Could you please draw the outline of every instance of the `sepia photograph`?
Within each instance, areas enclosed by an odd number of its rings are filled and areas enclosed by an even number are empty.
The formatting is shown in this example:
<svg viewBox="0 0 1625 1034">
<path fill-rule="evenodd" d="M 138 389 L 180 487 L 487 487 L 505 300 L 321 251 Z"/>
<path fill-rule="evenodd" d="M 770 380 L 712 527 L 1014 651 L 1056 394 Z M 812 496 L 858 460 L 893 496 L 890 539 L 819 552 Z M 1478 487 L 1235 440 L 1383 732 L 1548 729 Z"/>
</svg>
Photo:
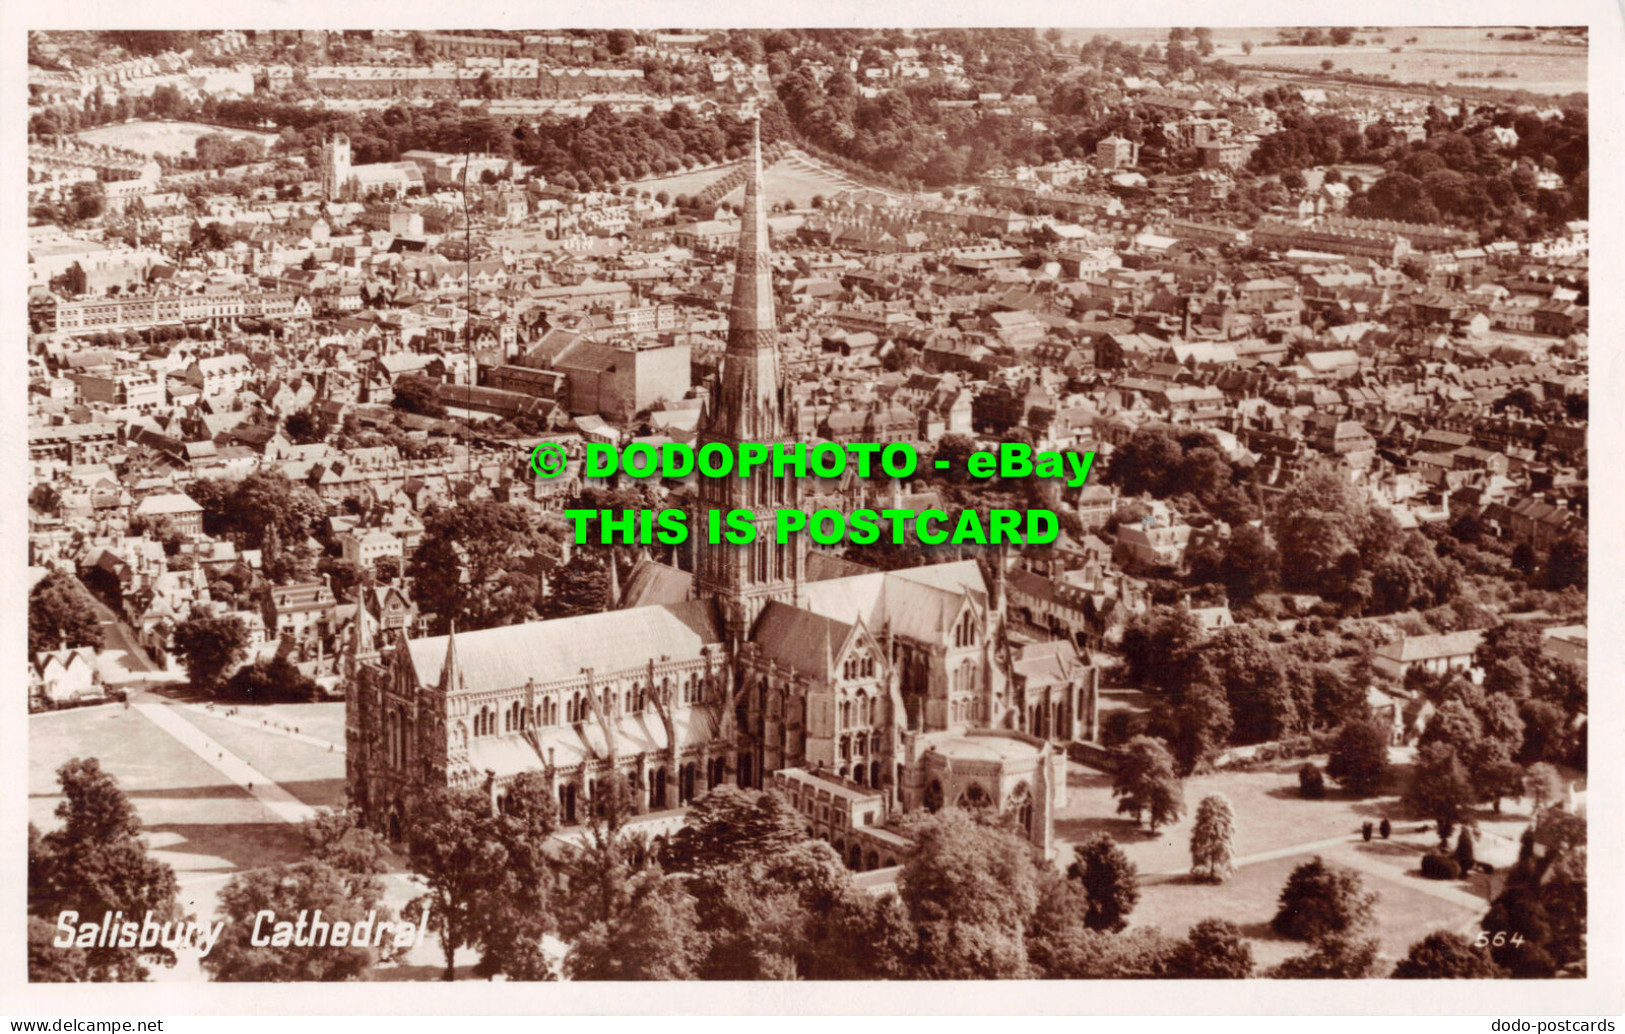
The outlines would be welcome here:
<svg viewBox="0 0 1625 1034">
<path fill-rule="evenodd" d="M 58 984 L 1096 981 L 1367 981 L 1399 1013 L 1410 981 L 1587 981 L 1590 25 L 714 28 L 478 28 L 463 28 L 254 29 L 29 23 L 25 93 L 9 88 L 8 153 L 26 153 L 26 240 L 11 239 L 16 416 L 28 448 L 6 539 L 26 562 L 26 695 L 5 722 L 27 765 L 7 852 L 25 851 L 26 986 Z"/>
</svg>

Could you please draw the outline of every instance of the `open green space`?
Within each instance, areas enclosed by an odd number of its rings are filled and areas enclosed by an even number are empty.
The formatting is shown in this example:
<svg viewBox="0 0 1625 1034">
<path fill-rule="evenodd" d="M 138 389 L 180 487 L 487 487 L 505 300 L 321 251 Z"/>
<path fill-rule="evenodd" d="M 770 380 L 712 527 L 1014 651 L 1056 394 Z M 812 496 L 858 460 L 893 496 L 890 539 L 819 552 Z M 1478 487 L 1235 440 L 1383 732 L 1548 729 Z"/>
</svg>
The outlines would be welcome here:
<svg viewBox="0 0 1625 1034">
<path fill-rule="evenodd" d="M 262 805 L 133 708 L 115 705 L 29 716 L 29 818 L 43 829 L 56 825 L 54 810 L 59 800 L 55 769 L 71 758 L 97 757 L 105 770 L 113 774 L 138 811 L 154 852 L 180 873 L 227 870 L 273 864 L 300 857 L 302 847 L 295 828 L 277 819 Z"/>
</svg>

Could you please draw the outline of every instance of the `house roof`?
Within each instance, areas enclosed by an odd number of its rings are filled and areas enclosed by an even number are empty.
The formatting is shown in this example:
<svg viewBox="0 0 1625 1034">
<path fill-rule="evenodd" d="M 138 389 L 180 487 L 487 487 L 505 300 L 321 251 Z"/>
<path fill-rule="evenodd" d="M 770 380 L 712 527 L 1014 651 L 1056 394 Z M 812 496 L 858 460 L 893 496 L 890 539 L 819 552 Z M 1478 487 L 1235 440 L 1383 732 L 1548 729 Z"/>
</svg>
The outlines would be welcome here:
<svg viewBox="0 0 1625 1034">
<path fill-rule="evenodd" d="M 1482 639 L 1482 630 L 1469 630 L 1458 632 L 1434 635 L 1406 636 L 1395 642 L 1385 644 L 1375 650 L 1378 656 L 1403 663 L 1417 662 L 1473 654 Z"/>
</svg>

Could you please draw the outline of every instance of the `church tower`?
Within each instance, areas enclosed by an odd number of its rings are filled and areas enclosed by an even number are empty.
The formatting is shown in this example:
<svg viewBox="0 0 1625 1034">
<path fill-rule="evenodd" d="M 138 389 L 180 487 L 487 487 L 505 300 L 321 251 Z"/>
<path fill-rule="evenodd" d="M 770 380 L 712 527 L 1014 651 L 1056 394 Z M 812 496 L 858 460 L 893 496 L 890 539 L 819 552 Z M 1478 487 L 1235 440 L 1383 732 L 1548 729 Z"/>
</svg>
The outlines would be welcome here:
<svg viewBox="0 0 1625 1034">
<path fill-rule="evenodd" d="M 773 477 L 770 464 L 758 467 L 747 477 L 701 478 L 699 519 L 695 528 L 697 552 L 695 582 L 698 595 L 718 600 L 728 638 L 743 643 L 766 601 L 798 602 L 805 576 L 807 539 L 798 533 L 782 546 L 774 541 L 775 511 L 800 506 L 800 489 L 793 476 Z M 758 120 L 749 157 L 725 354 L 719 383 L 715 382 L 700 423 L 699 446 L 714 442 L 726 444 L 737 454 L 741 444 L 787 441 L 794 437 L 786 418 L 786 393 L 779 370 L 768 224 L 762 186 L 763 164 Z M 742 545 L 708 542 L 709 513 L 732 510 L 751 511 L 756 540 Z"/>
<path fill-rule="evenodd" d="M 324 199 L 331 202 L 341 201 L 351 178 L 352 156 L 351 142 L 347 134 L 337 133 L 323 149 L 321 176 Z"/>
</svg>

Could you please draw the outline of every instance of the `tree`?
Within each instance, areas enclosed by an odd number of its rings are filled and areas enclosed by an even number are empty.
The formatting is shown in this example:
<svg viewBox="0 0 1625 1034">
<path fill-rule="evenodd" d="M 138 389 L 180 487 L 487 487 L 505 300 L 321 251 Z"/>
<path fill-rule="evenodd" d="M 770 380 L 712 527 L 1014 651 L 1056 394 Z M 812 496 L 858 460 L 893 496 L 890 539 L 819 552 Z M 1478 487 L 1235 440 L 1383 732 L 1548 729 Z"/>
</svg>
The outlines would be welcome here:
<svg viewBox="0 0 1625 1034">
<path fill-rule="evenodd" d="M 1108 484 L 1118 485 L 1125 496 L 1137 496 L 1148 492 L 1158 498 L 1165 497 L 1175 486 L 1176 476 L 1184 456 L 1184 450 L 1177 439 L 1167 430 L 1159 428 L 1144 428 L 1137 431 L 1112 453 L 1103 480 Z"/>
<path fill-rule="evenodd" d="M 1395 967 L 1391 977 L 1399 979 L 1482 979 L 1500 977 L 1503 973 L 1484 950 L 1475 947 L 1467 937 L 1451 931 L 1435 931 L 1411 946 L 1405 957 Z"/>
<path fill-rule="evenodd" d="M 1531 800 L 1531 815 L 1537 815 L 1548 807 L 1558 804 L 1564 800 L 1564 785 L 1557 771 L 1551 764 L 1540 762 L 1529 767 L 1524 779 L 1524 796 Z"/>
<path fill-rule="evenodd" d="M 284 430 L 296 444 L 311 444 L 325 440 L 327 429 L 323 421 L 309 406 L 291 414 L 284 422 Z"/>
<path fill-rule="evenodd" d="M 1153 834 L 1163 825 L 1176 822 L 1184 810 L 1181 783 L 1175 770 L 1173 758 L 1161 741 L 1143 735 L 1132 740 L 1123 751 L 1113 782 L 1113 795 L 1119 798 L 1118 813 L 1134 813 L 1136 823 L 1148 817 Z"/>
<path fill-rule="evenodd" d="M 150 857 L 139 835 L 143 824 L 112 775 L 103 771 L 96 758 L 74 758 L 56 770 L 63 797 L 54 812 L 63 825 L 41 836 L 30 823 L 28 848 L 28 913 L 55 926 L 64 912 L 77 912 L 79 924 L 100 924 L 112 913 L 123 912 L 126 917 L 151 917 L 157 923 L 183 920 L 174 871 L 166 864 Z M 30 924 L 30 978 L 133 982 L 147 980 L 149 962 L 173 966 L 174 953 L 162 944 L 144 947 L 93 946 L 58 949 L 48 941 L 36 946 Z"/>
<path fill-rule="evenodd" d="M 1252 975 L 1255 964 L 1251 948 L 1236 925 L 1226 920 L 1210 918 L 1196 923 L 1190 930 L 1174 956 L 1168 976 L 1184 979 L 1246 979 Z"/>
<path fill-rule="evenodd" d="M 1124 629 L 1120 646 L 1127 669 L 1127 678 L 1131 683 L 1157 689 L 1176 697 L 1190 684 L 1199 672 L 1196 663 L 1199 647 L 1205 638 L 1199 621 L 1185 608 L 1153 607 L 1146 613 L 1130 620 Z"/>
<path fill-rule="evenodd" d="M 672 839 L 665 855 L 668 867 L 675 872 L 699 873 L 744 864 L 763 863 L 808 838 L 805 819 L 774 792 L 753 792 L 723 784 L 693 802 L 682 827 Z"/>
<path fill-rule="evenodd" d="M 1546 579 L 1548 590 L 1560 591 L 1571 586 L 1583 591 L 1587 588 L 1588 566 L 1588 544 L 1586 534 L 1582 531 L 1569 534 L 1553 543 L 1549 551 Z"/>
<path fill-rule="evenodd" d="M 1378 942 L 1374 939 L 1363 939 L 1347 936 L 1334 936 L 1318 940 L 1310 952 L 1289 958 L 1267 972 L 1268 977 L 1278 979 L 1366 979 L 1374 976 L 1378 957 Z"/>
<path fill-rule="evenodd" d="M 226 673 L 245 657 L 250 640 L 248 630 L 242 619 L 235 616 L 209 617 L 195 611 L 173 632 L 172 651 L 185 667 L 192 684 L 211 691 L 220 685 Z"/>
<path fill-rule="evenodd" d="M 257 703 L 285 701 L 298 702 L 310 702 L 319 698 L 318 685 L 284 656 L 278 655 L 269 660 L 257 660 L 240 668 L 216 692 L 216 698 L 238 700 Z"/>
<path fill-rule="evenodd" d="M 608 566 L 614 560 L 599 549 L 584 547 L 576 552 L 569 561 L 556 570 L 550 584 L 548 593 L 538 608 L 540 614 L 548 619 L 600 612 L 605 609 L 610 584 Z"/>
<path fill-rule="evenodd" d="M 35 584 L 29 595 L 28 630 L 29 652 L 33 655 L 63 647 L 90 647 L 99 649 L 104 641 L 99 618 L 92 598 L 79 580 L 65 573 L 53 571 Z"/>
<path fill-rule="evenodd" d="M 697 978 L 706 953 L 707 939 L 699 929 L 695 902 L 678 881 L 655 870 L 639 874 L 630 884 L 628 903 L 611 919 L 592 924 L 575 938 L 565 962 L 566 971 L 573 980 L 689 980 Z"/>
<path fill-rule="evenodd" d="M 1358 933 L 1370 924 L 1377 894 L 1366 891 L 1360 876 L 1352 870 L 1327 864 L 1317 855 L 1313 860 L 1301 864 L 1294 869 L 1280 895 L 1278 911 L 1272 921 L 1272 928 L 1279 934 L 1301 940 L 1317 940 L 1334 935 Z"/>
<path fill-rule="evenodd" d="M 1280 497 L 1272 513 L 1272 529 L 1281 556 L 1281 568 L 1290 587 L 1336 596 L 1343 588 L 1339 565 L 1347 554 L 1356 553 L 1367 530 L 1370 509 L 1345 478 L 1326 468 L 1317 468 L 1304 474 Z"/>
<path fill-rule="evenodd" d="M 441 401 L 434 382 L 420 377 L 403 376 L 397 379 L 393 386 L 392 407 L 408 412 L 436 419 L 445 419 L 449 413 L 446 407 Z"/>
<path fill-rule="evenodd" d="M 1554 810 L 1546 813 L 1539 828 L 1527 831 L 1518 861 L 1508 873 L 1506 886 L 1480 924 L 1489 936 L 1492 959 L 1517 978 L 1544 978 L 1573 967 L 1582 976 L 1586 959 L 1587 896 L 1587 853 L 1585 819 Z"/>
<path fill-rule="evenodd" d="M 538 583 L 528 571 L 528 563 L 543 543 L 543 533 L 535 527 L 527 511 L 513 504 L 482 498 L 429 513 L 422 542 L 407 566 L 418 605 L 436 615 L 435 630 L 444 635 L 452 626 L 473 631 L 533 619 Z"/>
<path fill-rule="evenodd" d="M 1465 875 L 1473 870 L 1475 862 L 1475 855 L 1474 844 L 1470 830 L 1464 827 L 1459 831 L 1457 844 L 1453 857 Z"/>
<path fill-rule="evenodd" d="M 1235 823 L 1233 810 L 1227 798 L 1220 794 L 1211 794 L 1199 801 L 1191 834 L 1192 875 L 1209 882 L 1222 883 L 1234 873 L 1234 843 Z"/>
<path fill-rule="evenodd" d="M 1363 797 L 1377 793 L 1387 775 L 1389 734 L 1385 726 L 1375 720 L 1346 722 L 1338 731 L 1327 765 L 1327 774 L 1346 790 Z"/>
<path fill-rule="evenodd" d="M 378 920 L 393 921 L 393 912 L 381 906 L 382 884 L 373 876 L 357 883 L 322 861 L 309 860 L 237 873 L 220 892 L 220 907 L 226 923 L 217 944 L 200 962 L 212 980 L 270 982 L 339 981 L 358 979 L 379 960 L 380 951 L 369 944 L 344 944 L 254 945 L 258 915 L 267 911 L 279 917 L 293 917 L 309 912 L 313 922 L 357 924 L 373 914 Z M 316 941 L 316 930 L 311 928 L 309 941 Z"/>
<path fill-rule="evenodd" d="M 914 819 L 907 830 L 918 846 L 898 875 L 898 892 L 914 925 L 918 939 L 918 977 L 926 979 L 976 979 L 1025 977 L 1028 973 L 1025 934 L 1039 905 L 1040 869 L 1026 840 L 1009 831 L 981 823 L 961 809 L 952 808 Z"/>
<path fill-rule="evenodd" d="M 1305 762 L 1298 771 L 1299 793 L 1302 798 L 1315 800 L 1324 799 L 1326 793 L 1324 776 L 1319 767 L 1312 762 Z"/>
<path fill-rule="evenodd" d="M 342 875 L 364 877 L 381 874 L 387 871 L 386 858 L 388 849 L 383 837 L 363 825 L 357 812 L 346 810 L 323 809 L 299 826 L 311 860 L 325 863 Z"/>
<path fill-rule="evenodd" d="M 1225 547 L 1219 575 L 1230 594 L 1236 599 L 1245 600 L 1273 588 L 1277 580 L 1280 566 L 1280 558 L 1263 528 L 1249 524 L 1243 524 L 1233 530 Z"/>
<path fill-rule="evenodd" d="M 1127 917 L 1132 912 L 1140 897 L 1137 867 L 1106 833 L 1096 833 L 1074 848 L 1075 859 L 1068 870 L 1069 878 L 1080 881 L 1086 892 L 1087 908 L 1083 923 L 1090 929 L 1117 933 L 1127 926 Z"/>
<path fill-rule="evenodd" d="M 1312 700 L 1311 692 L 1305 692 L 1300 702 L 1299 689 L 1309 690 L 1300 680 L 1288 678 L 1281 651 L 1259 627 L 1236 625 L 1213 632 L 1203 645 L 1200 654 L 1202 660 L 1212 665 L 1218 684 L 1225 687 L 1234 722 L 1234 740 L 1241 743 L 1257 743 L 1297 734 L 1305 727 Z"/>
<path fill-rule="evenodd" d="M 1475 796 L 1466 768 L 1459 759 L 1455 748 L 1445 743 L 1433 743 L 1419 749 L 1413 773 L 1411 787 L 1405 798 L 1417 812 L 1440 823 L 1458 824 Z"/>
<path fill-rule="evenodd" d="M 274 532 L 280 541 L 290 543 L 293 548 L 301 548 L 327 516 L 327 506 L 308 485 L 292 483 L 282 471 L 259 471 L 242 480 L 229 496 L 229 514 L 244 543 L 253 549 L 264 546 L 266 537 Z M 200 499 L 199 503 L 207 508 L 211 505 Z"/>
<path fill-rule="evenodd" d="M 445 961 L 444 980 L 455 979 L 454 956 L 459 947 L 479 947 L 483 953 L 477 971 L 488 976 L 503 973 L 514 979 L 540 979 L 547 975 L 538 949 L 546 918 L 544 908 L 549 881 L 544 846 L 553 829 L 556 813 L 551 792 L 539 774 L 526 772 L 510 783 L 504 813 L 493 815 L 488 791 L 437 789 L 425 795 L 413 810 L 408 836 L 411 865 L 427 884 L 427 892 L 408 906 L 408 914 L 417 913 L 424 903 L 430 907 L 430 925 L 440 939 Z"/>
<path fill-rule="evenodd" d="M 1171 709 L 1171 728 L 1169 738 L 1181 775 L 1189 775 L 1205 767 L 1228 743 L 1233 725 L 1229 704 L 1223 692 L 1209 681 L 1204 680 L 1187 687 Z"/>
</svg>

